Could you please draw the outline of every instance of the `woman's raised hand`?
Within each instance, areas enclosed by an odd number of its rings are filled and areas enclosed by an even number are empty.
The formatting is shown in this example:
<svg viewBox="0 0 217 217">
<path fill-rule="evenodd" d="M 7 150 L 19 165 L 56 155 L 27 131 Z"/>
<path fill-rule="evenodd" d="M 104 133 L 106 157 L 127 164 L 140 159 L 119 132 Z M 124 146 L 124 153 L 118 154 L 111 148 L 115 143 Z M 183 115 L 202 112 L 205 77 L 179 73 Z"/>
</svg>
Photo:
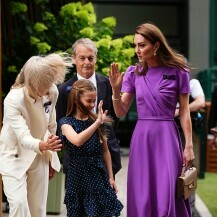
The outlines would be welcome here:
<svg viewBox="0 0 217 217">
<path fill-rule="evenodd" d="M 109 74 L 109 78 L 110 82 L 111 85 L 114 90 L 119 90 L 121 89 L 121 85 L 123 80 L 124 73 L 120 73 L 118 68 L 118 64 L 116 63 L 112 63 L 110 66 Z"/>
</svg>

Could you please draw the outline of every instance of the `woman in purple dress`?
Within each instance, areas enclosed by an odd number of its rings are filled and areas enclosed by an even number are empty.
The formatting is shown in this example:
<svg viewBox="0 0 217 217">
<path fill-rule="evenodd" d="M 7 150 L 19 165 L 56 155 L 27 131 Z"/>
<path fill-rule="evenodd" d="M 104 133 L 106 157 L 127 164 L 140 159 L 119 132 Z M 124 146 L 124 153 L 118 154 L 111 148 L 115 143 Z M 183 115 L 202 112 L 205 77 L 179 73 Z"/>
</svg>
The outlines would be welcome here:
<svg viewBox="0 0 217 217">
<path fill-rule="evenodd" d="M 182 198 L 177 198 L 176 193 L 176 181 L 181 172 L 183 165 L 189 166 L 194 159 L 192 139 L 192 130 L 189 109 L 189 71 L 190 67 L 187 65 L 186 60 L 183 56 L 177 53 L 170 47 L 161 31 L 153 24 L 146 23 L 138 26 L 135 31 L 134 42 L 135 49 L 139 62 L 136 66 L 129 66 L 125 74 L 119 72 L 117 63 L 111 64 L 111 68 L 109 73 L 111 85 L 113 89 L 113 103 L 116 114 L 119 117 L 125 116 L 128 111 L 135 94 L 136 99 L 138 118 L 131 141 L 128 171 L 127 204 L 127 217 L 187 217 L 191 216 L 189 201 Z M 174 120 L 174 114 L 178 100 L 180 104 L 180 119 L 186 141 L 184 152 L 183 152 L 178 130 Z"/>
</svg>

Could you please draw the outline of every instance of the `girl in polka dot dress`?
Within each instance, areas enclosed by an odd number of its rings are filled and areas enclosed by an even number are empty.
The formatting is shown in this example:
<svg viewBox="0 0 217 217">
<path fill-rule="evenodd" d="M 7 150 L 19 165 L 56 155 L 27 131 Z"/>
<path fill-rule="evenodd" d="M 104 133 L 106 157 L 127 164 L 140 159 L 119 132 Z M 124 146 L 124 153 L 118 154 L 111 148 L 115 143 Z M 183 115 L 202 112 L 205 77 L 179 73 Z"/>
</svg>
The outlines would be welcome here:
<svg viewBox="0 0 217 217">
<path fill-rule="evenodd" d="M 106 116 L 108 111 L 103 112 L 102 108 L 103 102 L 101 101 L 98 106 L 98 116 L 92 112 L 95 104 L 97 94 L 95 86 L 88 80 L 82 79 L 74 83 L 69 93 L 69 99 L 66 117 L 60 119 L 59 124 L 61 131 L 61 138 L 67 152 L 68 152 L 70 159 L 67 175 L 65 197 L 64 202 L 66 205 L 68 217 L 108 217 L 119 216 L 123 206 L 117 198 L 117 187 L 114 180 L 112 169 L 110 153 L 107 146 L 107 142 L 105 133 L 103 129 L 103 122 L 110 121 Z"/>
</svg>

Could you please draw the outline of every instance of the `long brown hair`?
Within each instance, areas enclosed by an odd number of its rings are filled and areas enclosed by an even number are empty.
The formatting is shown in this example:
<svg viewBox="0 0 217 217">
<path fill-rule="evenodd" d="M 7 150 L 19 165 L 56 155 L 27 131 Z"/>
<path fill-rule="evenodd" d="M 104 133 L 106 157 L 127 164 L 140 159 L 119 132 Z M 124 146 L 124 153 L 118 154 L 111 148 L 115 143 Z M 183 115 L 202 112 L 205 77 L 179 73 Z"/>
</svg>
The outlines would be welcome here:
<svg viewBox="0 0 217 217">
<path fill-rule="evenodd" d="M 96 87 L 94 86 L 92 82 L 86 79 L 79 79 L 81 80 L 77 80 L 72 86 L 69 93 L 67 110 L 66 115 L 67 116 L 73 116 L 76 112 L 79 109 L 82 113 L 86 115 L 94 122 L 95 122 L 98 116 L 94 113 L 89 110 L 82 104 L 81 99 L 82 95 L 87 92 L 89 92 L 96 91 Z M 101 126 L 98 129 L 99 135 L 102 140 L 104 133 Z"/>
<path fill-rule="evenodd" d="M 158 42 L 160 43 L 159 49 L 157 50 L 157 54 L 156 54 L 163 64 L 163 65 L 171 67 L 176 67 L 180 69 L 185 71 L 188 69 L 190 69 L 189 65 L 188 65 L 185 57 L 174 50 L 170 47 L 165 37 L 159 28 L 153 24 L 149 23 L 144 23 L 136 27 L 135 34 L 139 34 L 145 38 L 147 40 L 153 45 Z M 148 65 L 145 63 L 139 63 L 136 68 L 136 72 L 138 75 L 142 75 L 146 73 L 148 69 Z M 143 69 L 143 70 L 139 72 L 140 65 L 141 67 L 142 65 Z"/>
</svg>

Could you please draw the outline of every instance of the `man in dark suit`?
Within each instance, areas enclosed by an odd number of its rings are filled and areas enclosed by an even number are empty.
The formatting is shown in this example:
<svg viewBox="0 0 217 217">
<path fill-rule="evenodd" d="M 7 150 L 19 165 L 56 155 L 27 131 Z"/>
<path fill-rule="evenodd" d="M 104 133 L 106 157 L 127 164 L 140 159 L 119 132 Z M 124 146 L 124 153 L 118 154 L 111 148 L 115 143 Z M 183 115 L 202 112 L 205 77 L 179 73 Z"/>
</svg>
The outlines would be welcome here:
<svg viewBox="0 0 217 217">
<path fill-rule="evenodd" d="M 97 53 L 98 51 L 94 43 L 88 38 L 81 38 L 76 41 L 72 46 L 72 61 L 76 68 L 76 73 L 68 80 L 64 83 L 58 87 L 59 95 L 56 106 L 57 121 L 66 115 L 67 106 L 68 100 L 68 92 L 70 88 L 75 81 L 79 79 L 87 79 L 91 81 L 95 86 L 97 90 L 97 101 L 93 112 L 97 112 L 97 106 L 100 100 L 103 100 L 103 110 L 108 110 L 108 115 L 114 119 L 114 125 L 106 125 L 108 132 L 108 146 L 111 154 L 113 171 L 114 175 L 121 169 L 120 150 L 119 144 L 119 140 L 116 139 L 115 130 L 117 127 L 118 119 L 115 114 L 113 107 L 112 100 L 112 91 L 108 77 L 99 74 L 95 72 L 95 65 L 97 61 Z M 65 153 L 63 159 L 63 172 L 67 174 L 68 157 L 67 153 Z"/>
</svg>

